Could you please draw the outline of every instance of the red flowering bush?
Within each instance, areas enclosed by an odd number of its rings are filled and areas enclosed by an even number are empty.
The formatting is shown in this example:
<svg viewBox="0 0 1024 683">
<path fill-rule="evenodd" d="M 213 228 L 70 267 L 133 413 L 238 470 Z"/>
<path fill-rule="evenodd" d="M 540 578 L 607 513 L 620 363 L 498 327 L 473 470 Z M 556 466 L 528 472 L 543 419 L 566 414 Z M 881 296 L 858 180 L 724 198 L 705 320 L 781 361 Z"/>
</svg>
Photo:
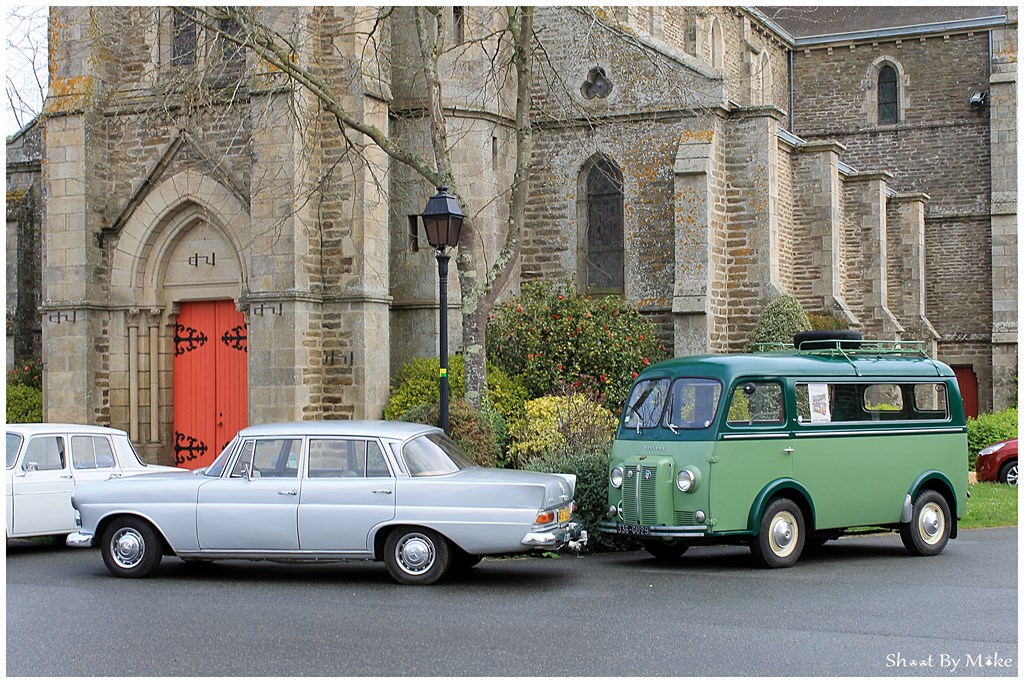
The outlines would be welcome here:
<svg viewBox="0 0 1024 683">
<path fill-rule="evenodd" d="M 535 397 L 561 393 L 564 386 L 584 388 L 597 394 L 604 406 L 616 410 L 626 396 L 630 385 L 639 371 L 665 357 L 665 349 L 657 340 L 654 324 L 642 316 L 637 309 L 616 298 L 580 296 L 550 282 L 538 281 L 523 285 L 522 296 L 496 306 L 489 317 L 486 336 L 488 359 L 511 375 L 519 375 L 531 395 Z"/>
<path fill-rule="evenodd" d="M 7 384 L 20 385 L 31 387 L 37 390 L 41 390 L 42 380 L 42 361 L 38 359 L 33 360 L 17 362 L 12 369 L 8 372 L 7 379 Z"/>
</svg>

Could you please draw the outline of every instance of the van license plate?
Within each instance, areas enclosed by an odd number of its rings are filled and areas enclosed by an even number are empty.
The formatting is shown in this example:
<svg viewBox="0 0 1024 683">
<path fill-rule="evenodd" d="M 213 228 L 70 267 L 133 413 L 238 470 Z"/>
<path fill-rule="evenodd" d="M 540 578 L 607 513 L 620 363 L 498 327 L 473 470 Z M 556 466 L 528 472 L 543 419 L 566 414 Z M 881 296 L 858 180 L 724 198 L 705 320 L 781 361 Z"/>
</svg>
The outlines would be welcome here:
<svg viewBox="0 0 1024 683">
<path fill-rule="evenodd" d="M 651 528 L 647 525 L 638 525 L 617 523 L 617 533 L 638 536 L 647 536 L 651 534 Z"/>
</svg>

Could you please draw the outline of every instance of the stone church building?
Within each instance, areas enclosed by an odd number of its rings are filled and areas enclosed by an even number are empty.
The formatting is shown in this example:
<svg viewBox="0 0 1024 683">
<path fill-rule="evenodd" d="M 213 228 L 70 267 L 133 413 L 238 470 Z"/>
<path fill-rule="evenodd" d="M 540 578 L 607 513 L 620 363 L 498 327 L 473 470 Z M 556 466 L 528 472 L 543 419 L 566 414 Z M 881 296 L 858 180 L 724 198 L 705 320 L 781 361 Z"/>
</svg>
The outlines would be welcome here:
<svg viewBox="0 0 1024 683">
<path fill-rule="evenodd" d="M 798 298 L 808 312 L 837 316 L 869 338 L 921 340 L 956 371 L 974 412 L 999 409 L 1016 400 L 1017 352 L 1016 82 L 1017 15 L 1015 7 L 857 8 L 537 7 L 534 28 L 538 45 L 532 89 L 534 134 L 533 165 L 521 256 L 506 295 L 533 278 L 570 280 L 580 292 L 622 295 L 656 322 L 663 341 L 676 355 L 740 350 L 766 302 L 785 292 Z M 121 426 L 150 460 L 194 466 L 207 462 L 242 425 L 282 420 L 381 417 L 393 372 L 408 358 L 437 354 L 437 269 L 416 218 L 433 190 L 418 175 L 316 113 L 317 102 L 168 8 L 56 7 L 51 8 L 50 89 L 40 121 L 7 141 L 8 358 L 33 355 L 39 343 L 44 361 L 44 419 Z M 314 65 L 358 117 L 429 155 L 428 118 L 415 68 L 419 51 L 411 8 L 396 8 L 380 23 L 367 7 L 261 9 L 263 20 L 294 39 L 296 61 Z M 506 192 L 514 170 L 514 81 L 493 74 L 503 10 L 470 6 L 445 8 L 451 50 L 440 63 L 455 177 L 487 259 L 496 257 L 508 215 Z M 452 274 L 450 347 L 460 347 L 458 281 Z"/>
</svg>

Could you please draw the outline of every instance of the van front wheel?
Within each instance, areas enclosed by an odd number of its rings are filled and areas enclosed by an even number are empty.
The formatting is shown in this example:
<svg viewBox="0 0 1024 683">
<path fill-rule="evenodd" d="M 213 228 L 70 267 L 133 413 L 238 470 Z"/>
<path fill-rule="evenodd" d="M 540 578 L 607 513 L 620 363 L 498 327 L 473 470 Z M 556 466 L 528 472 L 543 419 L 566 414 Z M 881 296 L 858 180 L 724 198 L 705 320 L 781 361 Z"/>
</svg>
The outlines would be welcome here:
<svg viewBox="0 0 1024 683">
<path fill-rule="evenodd" d="M 798 505 L 788 498 L 779 498 L 770 503 L 762 514 L 759 534 L 752 540 L 751 550 L 757 564 L 766 568 L 784 568 L 794 565 L 801 555 L 805 541 L 805 532 L 803 515 Z"/>
<path fill-rule="evenodd" d="M 682 556 L 690 547 L 685 543 L 677 540 L 653 540 L 643 542 L 644 549 L 654 557 L 660 560 L 675 560 Z"/>
<path fill-rule="evenodd" d="M 901 538 L 907 550 L 913 555 L 924 556 L 936 555 L 942 552 L 948 540 L 950 532 L 950 516 L 948 504 L 942 495 L 932 490 L 923 490 L 913 502 L 911 521 L 900 526 Z"/>
</svg>

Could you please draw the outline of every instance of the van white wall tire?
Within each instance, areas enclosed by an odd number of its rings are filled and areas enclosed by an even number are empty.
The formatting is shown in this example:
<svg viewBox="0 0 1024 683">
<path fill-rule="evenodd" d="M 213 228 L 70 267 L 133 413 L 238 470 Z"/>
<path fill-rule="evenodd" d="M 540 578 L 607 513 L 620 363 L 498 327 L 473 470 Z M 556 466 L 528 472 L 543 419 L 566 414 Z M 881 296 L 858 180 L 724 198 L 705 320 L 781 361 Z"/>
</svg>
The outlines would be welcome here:
<svg viewBox="0 0 1024 683">
<path fill-rule="evenodd" d="M 763 568 L 785 568 L 794 565 L 801 555 L 806 538 L 803 513 L 795 502 L 787 498 L 777 498 L 768 505 L 762 514 L 759 533 L 751 541 L 751 550 L 756 563 Z"/>
<path fill-rule="evenodd" d="M 904 545 L 911 554 L 919 556 L 928 556 L 940 554 L 945 547 L 950 535 L 951 525 L 949 506 L 945 498 L 936 491 L 928 489 L 921 491 L 914 500 L 910 522 L 901 525 L 900 534 Z"/>
<path fill-rule="evenodd" d="M 445 538 L 436 532 L 426 529 L 405 527 L 396 529 L 389 534 L 385 543 L 384 561 L 389 573 L 395 581 L 408 585 L 429 585 L 439 580 L 447 572 L 451 559 L 451 550 Z"/>
<path fill-rule="evenodd" d="M 121 578 L 142 578 L 151 574 L 161 562 L 163 549 L 160 537 L 150 524 L 139 518 L 125 516 L 114 519 L 106 528 L 103 534 L 101 545 L 101 552 L 104 563 L 112 574 Z"/>
<path fill-rule="evenodd" d="M 648 553 L 659 560 L 674 560 L 680 558 L 689 549 L 689 545 L 684 542 L 677 540 L 652 540 L 643 542 L 643 546 Z"/>
</svg>

